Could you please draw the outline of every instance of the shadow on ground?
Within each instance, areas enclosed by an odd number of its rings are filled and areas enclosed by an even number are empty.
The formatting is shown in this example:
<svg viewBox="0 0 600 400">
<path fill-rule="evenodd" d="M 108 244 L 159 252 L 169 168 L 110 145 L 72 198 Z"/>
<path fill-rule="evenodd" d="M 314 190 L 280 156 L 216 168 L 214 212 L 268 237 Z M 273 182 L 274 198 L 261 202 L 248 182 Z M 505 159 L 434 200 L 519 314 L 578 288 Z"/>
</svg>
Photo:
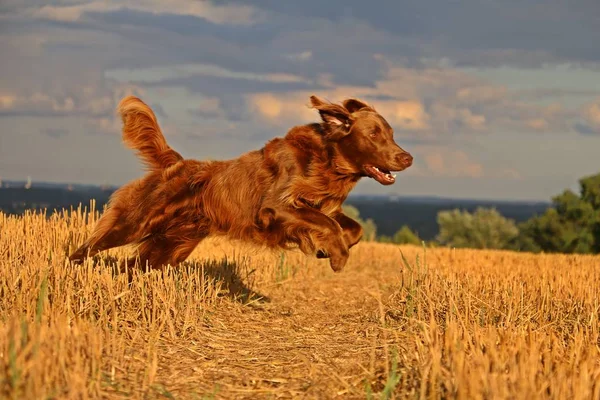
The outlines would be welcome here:
<svg viewBox="0 0 600 400">
<path fill-rule="evenodd" d="M 235 301 L 245 304 L 251 303 L 258 304 L 272 301 L 269 297 L 254 290 L 253 277 L 255 270 L 249 270 L 249 268 L 237 262 L 224 258 L 220 260 L 209 260 L 204 262 L 188 261 L 182 263 L 178 266 L 173 268 L 170 273 L 179 274 L 181 270 L 185 270 L 191 273 L 198 271 L 202 272 L 207 279 L 214 278 L 215 284 L 220 280 L 225 295 Z M 92 258 L 94 267 L 101 266 L 105 266 L 111 268 L 114 277 L 126 272 L 130 284 L 132 283 L 133 277 L 133 271 L 120 268 L 122 260 L 117 257 L 108 255 L 97 255 Z M 148 273 L 150 269 L 146 269 L 141 273 Z"/>
<path fill-rule="evenodd" d="M 217 281 L 221 281 L 224 289 L 227 291 L 227 296 L 236 301 L 243 303 L 255 302 L 262 303 L 271 301 L 269 297 L 252 289 L 254 280 L 253 277 L 255 270 L 250 270 L 234 261 L 225 258 L 221 260 L 214 260 L 203 262 L 185 262 L 180 266 L 194 270 L 203 270 L 206 277 L 213 278 Z"/>
</svg>

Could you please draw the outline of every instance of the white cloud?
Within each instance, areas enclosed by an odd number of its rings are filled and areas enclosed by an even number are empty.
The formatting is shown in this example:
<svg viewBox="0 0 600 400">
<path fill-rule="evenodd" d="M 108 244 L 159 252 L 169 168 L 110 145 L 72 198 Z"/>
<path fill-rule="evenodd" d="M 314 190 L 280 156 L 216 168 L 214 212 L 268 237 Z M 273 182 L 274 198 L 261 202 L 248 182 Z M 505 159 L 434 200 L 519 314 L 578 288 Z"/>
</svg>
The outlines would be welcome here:
<svg viewBox="0 0 600 400">
<path fill-rule="evenodd" d="M 74 111 L 75 107 L 75 100 L 71 97 L 67 96 L 61 97 L 53 97 L 45 93 L 39 92 L 35 92 L 29 95 L 4 94 L 0 95 L 0 103 L 2 111 L 20 111 L 31 112 L 66 113 Z"/>
<path fill-rule="evenodd" d="M 15 104 L 18 101 L 17 96 L 10 94 L 0 94 L 0 107 L 3 109 L 11 109 Z"/>
<path fill-rule="evenodd" d="M 259 94 L 252 94 L 247 96 L 247 105 L 251 112 L 258 117 L 276 125 L 286 126 L 291 127 L 291 124 L 304 123 L 314 120 L 316 116 L 315 111 L 308 108 L 308 96 L 299 93 L 287 94 L 257 93 Z"/>
<path fill-rule="evenodd" d="M 90 125 L 95 125 L 104 130 L 110 128 L 108 121 L 114 117 L 116 106 L 122 97 L 132 94 L 143 96 L 143 90 L 133 85 L 110 82 L 105 82 L 104 85 L 96 86 L 92 85 L 80 86 L 73 86 L 68 89 L 72 95 L 38 91 L 28 94 L 23 94 L 11 92 L 0 92 L 0 111 L 5 115 L 16 115 L 37 117 L 64 116 L 76 116 L 90 118 Z"/>
<path fill-rule="evenodd" d="M 265 92 L 247 95 L 247 103 L 250 109 L 257 111 L 259 116 L 267 121 L 280 125 L 304 122 L 307 116 L 305 110 L 309 95 L 316 94 L 336 103 L 347 97 L 357 97 L 371 103 L 390 123 L 399 135 L 414 136 L 418 134 L 421 140 L 436 140 L 448 134 L 457 134 L 519 132 L 570 132 L 569 121 L 577 114 L 558 103 L 542 104 L 520 100 L 519 93 L 504 86 L 487 82 L 483 79 L 454 69 L 412 69 L 395 66 L 386 61 L 387 73 L 372 86 L 347 86 L 336 84 L 326 74 L 316 81 L 325 88 L 319 91 L 301 90 L 290 92 Z M 588 109 L 588 114 L 595 115 L 593 107 Z"/>
<path fill-rule="evenodd" d="M 399 129 L 415 131 L 420 131 L 430 129 L 430 124 L 431 116 L 425 109 L 421 101 L 417 100 L 403 100 L 401 101 L 386 101 L 378 102 L 376 107 L 378 112 L 385 116 L 389 123 L 395 126 Z"/>
<path fill-rule="evenodd" d="M 588 135 L 595 134 L 600 134 L 600 98 L 592 102 L 586 104 L 580 109 L 579 116 L 579 122 L 574 124 L 574 129 L 580 133 Z"/>
<path fill-rule="evenodd" d="M 441 148 L 428 148 L 424 153 L 423 161 L 426 167 L 426 171 L 428 175 L 440 177 L 461 177 L 480 178 L 484 176 L 484 168 L 481 163 L 471 160 L 467 153 L 461 150 L 453 150 Z"/>
<path fill-rule="evenodd" d="M 285 57 L 291 60 L 304 62 L 312 59 L 313 55 L 312 51 L 307 50 L 299 53 L 295 53 L 286 55 Z"/>
<path fill-rule="evenodd" d="M 285 73 L 268 73 L 264 74 L 256 73 L 235 71 L 216 65 L 200 63 L 193 64 L 181 64 L 162 66 L 137 68 L 133 69 L 112 69 L 105 72 L 106 77 L 118 80 L 124 82 L 133 81 L 147 83 L 155 83 L 174 78 L 181 79 L 197 76 L 207 76 L 211 77 L 249 80 L 261 82 L 284 83 L 311 83 L 306 79 L 296 75 Z"/>
<path fill-rule="evenodd" d="M 583 111 L 583 115 L 587 122 L 591 125 L 595 127 L 600 128 L 600 98 L 596 103 L 589 104 L 585 107 Z"/>
</svg>

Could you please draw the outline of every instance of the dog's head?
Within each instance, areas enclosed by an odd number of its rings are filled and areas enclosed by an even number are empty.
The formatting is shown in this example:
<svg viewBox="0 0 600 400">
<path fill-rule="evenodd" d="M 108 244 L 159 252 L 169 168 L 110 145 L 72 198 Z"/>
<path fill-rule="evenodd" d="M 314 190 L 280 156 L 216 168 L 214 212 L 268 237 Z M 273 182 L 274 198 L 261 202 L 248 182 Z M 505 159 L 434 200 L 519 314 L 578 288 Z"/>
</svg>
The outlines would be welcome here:
<svg viewBox="0 0 600 400">
<path fill-rule="evenodd" d="M 345 169 L 352 173 L 371 177 L 383 185 L 392 185 L 395 181 L 395 176 L 392 172 L 404 170 L 412 165 L 413 157 L 395 142 L 393 136 L 393 130 L 386 120 L 372 107 L 356 99 L 346 99 L 339 105 L 324 101 L 315 96 L 310 97 L 312 107 L 318 110 L 322 119 L 322 127 L 326 140 L 333 142 L 344 159 Z"/>
</svg>

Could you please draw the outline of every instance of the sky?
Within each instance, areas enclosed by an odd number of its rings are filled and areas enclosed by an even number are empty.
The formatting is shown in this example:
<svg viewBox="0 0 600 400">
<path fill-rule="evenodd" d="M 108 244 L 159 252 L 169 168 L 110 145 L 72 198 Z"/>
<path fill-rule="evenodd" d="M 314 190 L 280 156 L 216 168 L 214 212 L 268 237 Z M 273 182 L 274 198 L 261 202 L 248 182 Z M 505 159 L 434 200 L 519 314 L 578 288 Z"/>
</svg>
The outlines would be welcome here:
<svg viewBox="0 0 600 400">
<path fill-rule="evenodd" d="M 284 135 L 293 126 L 320 120 L 317 113 L 307 107 L 311 94 L 336 102 L 355 96 L 374 106 L 394 128 L 396 141 L 414 156 L 414 166 L 399 174 L 395 185 L 383 186 L 365 177 L 352 193 L 509 200 L 548 200 L 568 187 L 577 191 L 579 178 L 600 172 L 600 4 L 597 0 L 428 0 L 363 1 L 355 0 L 251 1 L 143 0 L 101 1 L 57 0 L 0 0 L 0 179 L 82 183 L 121 185 L 142 175 L 144 170 L 132 151 L 124 147 L 115 108 L 122 96 L 135 94 L 154 108 L 169 144 L 187 158 L 230 159 L 263 146 L 271 138 Z"/>
</svg>

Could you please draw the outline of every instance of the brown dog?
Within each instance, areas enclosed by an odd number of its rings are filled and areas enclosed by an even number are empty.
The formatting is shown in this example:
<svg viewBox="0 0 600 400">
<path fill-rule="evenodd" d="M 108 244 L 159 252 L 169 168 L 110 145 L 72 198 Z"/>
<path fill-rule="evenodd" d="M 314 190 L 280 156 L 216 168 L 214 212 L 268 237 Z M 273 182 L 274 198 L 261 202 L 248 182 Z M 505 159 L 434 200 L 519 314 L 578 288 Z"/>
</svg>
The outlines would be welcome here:
<svg viewBox="0 0 600 400">
<path fill-rule="evenodd" d="M 85 256 L 92 256 L 103 250 L 128 244 L 136 244 L 141 262 L 155 268 L 168 264 L 175 265 L 185 260 L 202 239 L 212 235 L 224 235 L 230 238 L 252 242 L 272 248 L 288 248 L 297 246 L 303 253 L 329 259 L 333 271 L 341 271 L 349 258 L 349 250 L 362 238 L 362 228 L 357 222 L 342 213 L 341 205 L 361 177 L 369 176 L 384 185 L 394 184 L 395 178 L 390 171 L 403 171 L 412 164 L 412 156 L 397 145 L 393 139 L 393 130 L 383 117 L 371 107 L 356 99 L 346 99 L 341 105 L 331 104 L 311 95 L 311 104 L 320 114 L 322 122 L 293 127 L 284 138 L 275 138 L 259 150 L 251 151 L 234 160 L 222 161 L 187 160 L 167 145 L 153 112 L 145 103 L 131 95 L 120 101 L 118 109 L 123 121 L 123 139 L 126 145 L 135 150 L 148 167 L 146 176 L 127 184 L 116 191 L 90 237 L 68 259 L 80 263 Z M 127 264 L 132 266 L 136 263 L 133 257 Z"/>
</svg>

